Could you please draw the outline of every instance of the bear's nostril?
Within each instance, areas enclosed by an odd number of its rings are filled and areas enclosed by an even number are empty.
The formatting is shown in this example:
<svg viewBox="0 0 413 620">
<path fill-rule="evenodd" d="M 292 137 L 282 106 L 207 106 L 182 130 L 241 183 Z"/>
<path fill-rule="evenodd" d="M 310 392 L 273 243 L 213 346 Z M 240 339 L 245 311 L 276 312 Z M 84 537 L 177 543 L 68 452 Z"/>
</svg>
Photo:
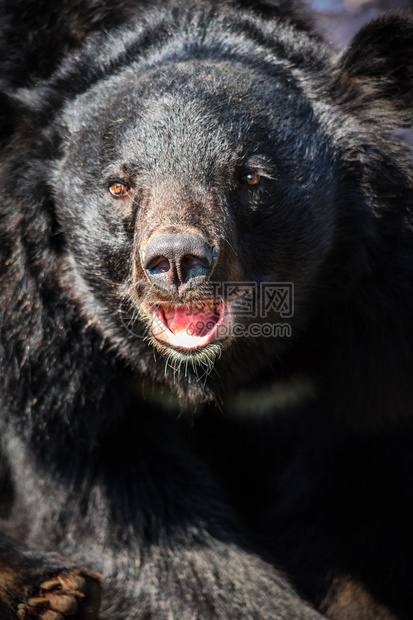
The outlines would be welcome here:
<svg viewBox="0 0 413 620">
<path fill-rule="evenodd" d="M 200 267 L 205 268 L 210 268 L 212 260 L 208 257 L 204 257 L 196 256 L 188 254 L 182 257 L 181 262 L 181 268 L 185 271 L 189 272 L 193 269 Z"/>
<path fill-rule="evenodd" d="M 192 278 L 197 277 L 207 276 L 210 270 L 212 263 L 212 258 L 211 254 L 205 256 L 188 254 L 180 258 L 177 268 L 179 277 L 183 283 L 189 282 Z"/>
<path fill-rule="evenodd" d="M 146 268 L 148 272 L 159 273 L 163 273 L 168 272 L 171 267 L 169 260 L 164 256 L 154 257 L 147 265 Z"/>
<path fill-rule="evenodd" d="M 192 288 L 199 285 L 210 275 L 215 259 L 215 251 L 200 234 L 186 233 L 160 233 L 151 239 L 142 255 L 143 266 L 151 283 L 156 287 L 167 290 L 183 290 L 188 285 Z"/>
</svg>

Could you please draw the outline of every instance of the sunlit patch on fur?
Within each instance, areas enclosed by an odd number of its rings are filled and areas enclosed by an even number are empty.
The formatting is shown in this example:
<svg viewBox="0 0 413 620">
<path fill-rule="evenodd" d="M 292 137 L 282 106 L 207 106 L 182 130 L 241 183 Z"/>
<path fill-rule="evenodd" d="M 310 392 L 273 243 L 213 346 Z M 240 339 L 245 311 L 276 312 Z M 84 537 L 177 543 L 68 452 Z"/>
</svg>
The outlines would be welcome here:
<svg viewBox="0 0 413 620">
<path fill-rule="evenodd" d="M 221 355 L 223 347 L 219 344 L 211 344 L 202 349 L 185 352 L 169 347 L 163 345 L 152 337 L 150 337 L 151 342 L 156 348 L 165 358 L 165 373 L 168 367 L 172 369 L 175 373 L 183 373 L 186 377 L 189 369 L 192 369 L 199 379 L 209 375 L 213 369 L 216 361 Z M 205 374 L 201 377 L 198 372 L 200 368 Z"/>
</svg>

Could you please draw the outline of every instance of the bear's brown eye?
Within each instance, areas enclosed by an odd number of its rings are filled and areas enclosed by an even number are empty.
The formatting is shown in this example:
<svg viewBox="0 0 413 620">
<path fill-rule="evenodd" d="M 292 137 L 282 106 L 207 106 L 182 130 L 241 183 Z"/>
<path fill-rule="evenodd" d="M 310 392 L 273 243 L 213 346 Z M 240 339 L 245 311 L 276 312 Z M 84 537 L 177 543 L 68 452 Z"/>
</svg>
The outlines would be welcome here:
<svg viewBox="0 0 413 620">
<path fill-rule="evenodd" d="M 251 186 L 258 186 L 261 180 L 261 176 L 257 174 L 251 174 L 253 173 L 246 175 L 241 178 L 241 182 L 246 185 Z"/>
<path fill-rule="evenodd" d="M 117 198 L 120 197 L 126 196 L 128 193 L 129 188 L 124 184 L 119 182 L 115 182 L 110 185 L 109 188 L 110 193 Z"/>
</svg>

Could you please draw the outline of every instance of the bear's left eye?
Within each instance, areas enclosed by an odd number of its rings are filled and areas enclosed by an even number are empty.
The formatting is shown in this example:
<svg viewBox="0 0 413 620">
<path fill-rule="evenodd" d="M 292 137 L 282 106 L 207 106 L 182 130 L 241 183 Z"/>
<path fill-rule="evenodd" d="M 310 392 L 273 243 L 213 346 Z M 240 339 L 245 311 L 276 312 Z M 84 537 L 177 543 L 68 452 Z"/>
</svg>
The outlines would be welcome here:
<svg viewBox="0 0 413 620">
<path fill-rule="evenodd" d="M 125 196 L 127 195 L 129 190 L 128 186 L 120 182 L 114 182 L 116 183 L 112 183 L 109 187 L 109 192 L 116 198 Z"/>
<path fill-rule="evenodd" d="M 246 175 L 241 178 L 241 183 L 245 185 L 252 186 L 256 186 L 260 184 L 261 180 L 262 177 L 257 174 L 251 173 Z"/>
</svg>

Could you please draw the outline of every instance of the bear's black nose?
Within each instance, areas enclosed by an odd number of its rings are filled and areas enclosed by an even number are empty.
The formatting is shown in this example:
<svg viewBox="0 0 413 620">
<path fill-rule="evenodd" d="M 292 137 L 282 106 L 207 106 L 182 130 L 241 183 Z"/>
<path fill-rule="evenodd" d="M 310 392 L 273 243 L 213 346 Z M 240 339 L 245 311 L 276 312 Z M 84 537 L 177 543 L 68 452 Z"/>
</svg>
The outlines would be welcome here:
<svg viewBox="0 0 413 620">
<path fill-rule="evenodd" d="M 193 233 L 163 233 L 152 237 L 142 255 L 143 266 L 152 284 L 163 291 L 183 292 L 186 288 L 194 288 L 202 284 L 210 273 L 214 264 L 215 250 L 200 235 Z"/>
</svg>

